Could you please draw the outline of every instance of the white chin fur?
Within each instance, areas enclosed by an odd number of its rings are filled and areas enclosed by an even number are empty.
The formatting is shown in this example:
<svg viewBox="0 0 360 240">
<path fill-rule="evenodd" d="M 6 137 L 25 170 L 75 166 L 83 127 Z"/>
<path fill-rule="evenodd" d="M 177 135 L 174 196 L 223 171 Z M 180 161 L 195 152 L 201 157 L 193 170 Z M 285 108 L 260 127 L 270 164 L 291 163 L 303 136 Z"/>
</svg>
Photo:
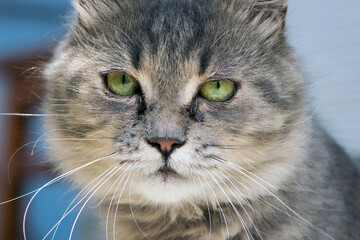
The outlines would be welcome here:
<svg viewBox="0 0 360 240">
<path fill-rule="evenodd" d="M 145 200 L 153 202 L 155 204 L 163 203 L 168 204 L 174 204 L 185 201 L 190 201 L 201 197 L 202 191 L 199 187 L 195 186 L 193 182 L 190 182 L 178 179 L 169 179 L 165 182 L 160 176 L 159 178 L 155 178 L 141 181 L 133 184 L 133 193 L 142 196 Z"/>
</svg>

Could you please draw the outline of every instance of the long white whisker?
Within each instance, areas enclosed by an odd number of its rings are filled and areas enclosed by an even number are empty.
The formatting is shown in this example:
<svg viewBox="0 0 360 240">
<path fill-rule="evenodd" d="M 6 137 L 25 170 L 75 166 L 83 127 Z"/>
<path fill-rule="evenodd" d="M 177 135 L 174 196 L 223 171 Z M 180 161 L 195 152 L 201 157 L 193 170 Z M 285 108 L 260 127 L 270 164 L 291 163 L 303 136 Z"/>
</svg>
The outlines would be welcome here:
<svg viewBox="0 0 360 240">
<path fill-rule="evenodd" d="M 241 169 L 240 171 L 237 171 L 241 174 L 245 176 L 251 180 L 263 189 L 278 201 L 287 209 L 297 217 L 305 224 L 317 231 L 323 234 L 332 239 L 335 239 L 333 238 L 325 232 L 304 218 L 293 210 L 279 198 L 273 193 L 269 190 L 263 185 L 242 171 L 246 171 L 244 169 L 242 169 L 235 164 L 228 162 L 225 164 L 229 164 L 231 168 L 231 165 L 235 166 L 232 168 L 235 170 L 236 170 L 234 167 Z M 257 177 L 258 179 L 262 179 L 255 175 L 251 173 L 251 175 L 253 175 Z M 247 171 L 249 174 L 250 172 Z"/>
<path fill-rule="evenodd" d="M 34 144 L 34 147 L 33 145 L 31 155 L 32 157 L 34 153 L 34 149 L 36 145 L 40 140 L 38 139 L 39 140 L 29 142 L 24 144 L 15 151 L 11 156 L 8 162 L 8 166 L 7 166 L 9 174 L 10 170 L 12 161 L 16 154 L 24 148 L 32 144 Z M 75 139 L 62 138 L 58 138 L 60 139 L 47 139 L 46 141 L 109 141 L 112 139 L 105 139 L 101 138 L 97 139 L 79 139 L 73 138 Z M 0 203 L 0 205 L 6 203 L 22 198 L 20 197 L 18 197 L 11 200 L 5 201 L 7 202 Z M 10 175 L 8 174 L 8 181 L 11 186 L 11 182 Z M 31 192 L 31 193 L 23 195 L 22 197 L 29 195 L 30 194 L 34 192 Z M 41 140 L 41 141 L 45 141 L 45 140 Z M 43 133 L 42 137 L 44 135 Z"/>
<path fill-rule="evenodd" d="M 282 125 L 289 126 L 293 126 L 301 124 L 306 122 L 313 118 L 316 114 L 320 108 L 320 105 L 318 105 L 309 116 L 305 119 L 301 121 L 293 123 L 288 124 L 284 124 Z"/>
<path fill-rule="evenodd" d="M 8 179 L 9 184 L 11 185 L 12 183 L 11 184 L 10 173 L 11 163 L 16 154 L 21 150 L 27 146 L 33 144 L 34 142 L 35 141 L 31 142 L 30 142 L 23 145 L 16 150 L 11 156 L 9 160 L 7 165 Z M 17 199 L 22 198 L 20 197 L 16 197 L 18 198 L 15 198 L 11 200 L 9 200 L 5 202 L 4 203 L 7 203 Z M 23 195 L 21 196 L 23 197 L 28 195 L 32 193 L 37 190 L 35 190 L 33 191 L 28 194 Z M 0 204 L 4 204 L 2 203 L 0 203 Z"/>
<path fill-rule="evenodd" d="M 202 174 L 203 179 L 204 179 L 207 184 L 209 188 L 209 189 L 214 197 L 217 204 L 219 208 L 221 213 L 220 215 L 224 216 L 223 217 L 223 218 L 225 225 L 227 233 L 228 239 L 230 239 L 230 235 L 227 222 L 225 215 L 217 198 L 216 195 L 212 189 L 210 184 L 209 183 L 206 179 L 204 175 Z M 221 220 L 221 217 L 220 218 Z"/>
<path fill-rule="evenodd" d="M 111 174 L 111 176 L 106 179 L 101 185 L 96 188 L 88 198 L 83 205 L 79 211 L 76 217 L 71 230 L 69 240 L 73 239 L 72 238 L 73 232 L 75 228 L 76 222 L 77 224 L 78 219 L 82 212 L 85 207 L 90 200 L 97 191 L 107 182 L 117 173 L 120 171 L 123 166 L 117 168 L 115 172 Z M 88 191 L 91 192 L 91 191 L 92 190 Z"/>
<path fill-rule="evenodd" d="M 234 210 L 237 216 L 243 227 L 248 238 L 249 239 L 253 239 L 248 228 L 245 223 L 242 217 L 236 208 L 233 204 L 229 197 L 228 197 L 226 193 L 219 183 L 212 175 L 209 171 L 205 169 L 205 170 L 208 174 L 213 180 L 215 183 L 220 189 L 230 204 Z"/>
<path fill-rule="evenodd" d="M 233 179 L 240 185 L 245 188 L 246 188 L 247 191 L 252 192 L 249 188 L 245 186 L 234 177 L 232 176 Z M 236 185 L 233 184 L 232 181 L 229 180 L 226 176 L 226 175 L 221 172 L 221 174 L 236 188 L 241 194 L 241 191 L 237 189 Z M 303 222 L 301 221 L 293 216 L 292 216 L 287 213 L 283 211 L 278 209 L 279 208 L 273 207 L 280 211 L 284 213 L 290 217 L 291 217 L 297 220 L 298 221 Z M 226 172 L 228 171 L 222 170 L 226 173 L 230 176 L 232 175 Z M 261 238 L 261 234 L 257 231 L 257 232 Z M 259 196 L 258 198 L 261 200 L 262 200 Z M 272 206 L 271 203 L 270 205 Z M 265 201 L 264 199 L 263 201 Z"/>
<path fill-rule="evenodd" d="M 76 196 L 68 206 L 60 220 L 56 223 L 52 229 L 44 236 L 43 240 L 50 234 L 55 227 L 56 227 L 52 238 L 53 240 L 61 223 L 64 218 L 71 212 L 75 209 L 75 207 L 79 205 L 91 191 L 107 177 L 112 172 L 116 170 L 116 168 L 115 166 L 119 164 L 117 163 L 116 163 L 90 182 L 90 183 L 85 186 Z M 89 186 L 90 186 L 97 180 L 102 177 L 98 183 L 94 185 L 82 199 L 72 208 L 71 208 L 72 206 L 75 202 Z M 70 207 L 71 209 L 69 212 Z M 120 167 L 119 171 L 121 169 Z"/>
<path fill-rule="evenodd" d="M 11 202 L 15 201 L 28 196 L 37 192 L 40 188 L 38 188 L 34 190 L 30 192 L 29 192 L 17 197 L 11 199 L 3 202 L 0 202 L 0 205 L 4 205 Z M 63 178 L 60 178 L 50 184 L 48 185 L 50 185 L 57 182 L 58 181 L 62 179 Z M 23 147 L 24 147 L 33 143 L 35 142 L 31 142 L 22 146 Z M 20 150 L 19 148 L 18 150 Z"/>
<path fill-rule="evenodd" d="M 31 204 L 34 199 L 38 194 L 41 190 L 55 182 L 68 176 L 86 167 L 95 163 L 109 158 L 118 154 L 118 152 L 114 152 L 104 157 L 99 158 L 95 160 L 81 166 L 67 172 L 53 179 L 45 184 L 37 190 L 28 203 L 25 210 L 23 218 L 23 234 L 24 240 L 26 240 L 27 239 L 26 234 L 26 219 L 29 208 Z"/>
<path fill-rule="evenodd" d="M 106 220 L 106 223 L 105 228 L 106 226 L 105 232 L 106 236 L 106 240 L 108 240 L 108 222 L 111 210 L 113 206 L 113 202 L 118 189 L 120 186 L 122 182 L 122 180 L 125 175 L 125 173 L 123 173 L 116 179 L 110 188 L 107 192 L 106 195 L 112 189 L 115 184 L 117 184 L 117 186 L 113 194 L 108 208 Z"/>
<path fill-rule="evenodd" d="M 34 150 L 39 141 L 45 136 L 53 132 L 60 131 L 72 132 L 74 133 L 83 135 L 87 137 L 91 137 L 95 135 L 89 135 L 76 131 L 72 130 L 56 129 L 51 129 L 53 130 L 49 130 L 44 133 L 40 136 L 38 138 L 35 142 L 31 152 L 31 156 L 33 156 Z M 79 141 L 82 140 L 86 140 L 86 138 L 82 139 L 79 139 Z"/>
<path fill-rule="evenodd" d="M 231 162 L 229 162 L 224 159 L 217 156 L 213 156 L 213 157 L 218 158 L 224 161 L 221 162 L 228 165 L 231 165 L 238 169 L 247 173 L 260 180 L 261 181 L 265 184 L 272 188 L 273 190 L 277 190 L 278 189 L 263 179 L 259 177 L 247 170 Z M 243 172 L 240 173 L 244 174 Z"/>
<path fill-rule="evenodd" d="M 115 226 L 117 213 L 119 208 L 120 200 L 123 194 L 127 183 L 128 183 L 130 176 L 129 174 L 128 177 L 127 177 L 123 187 L 122 188 L 119 194 L 119 196 L 117 200 L 116 205 L 114 216 L 113 229 L 114 238 L 115 240 L 116 232 L 116 228 Z M 121 184 L 125 176 L 125 173 L 127 170 L 128 172 L 127 168 L 125 172 L 124 171 L 124 175 L 121 179 L 119 183 L 119 185 Z M 112 198 L 111 201 L 110 205 L 111 207 L 114 198 Z M 117 188 L 116 190 L 113 197 L 114 197 L 117 192 Z M 109 216 L 108 214 L 107 218 Z M 109 215 L 109 212 L 108 213 Z"/>
<path fill-rule="evenodd" d="M 129 194 L 129 205 L 132 217 L 136 225 L 139 230 L 143 235 L 146 239 L 150 240 L 150 238 L 143 232 L 138 223 L 136 220 L 132 206 L 131 199 L 131 193 L 132 185 L 134 177 L 134 175 L 133 175 L 131 180 Z"/>
<path fill-rule="evenodd" d="M 117 200 L 117 204 L 115 210 L 114 218 L 113 227 L 113 234 L 114 240 L 115 240 L 116 236 L 116 221 L 118 210 L 118 209 L 120 202 L 122 196 L 125 188 L 128 181 L 129 177 L 128 177 L 119 195 Z"/>
<path fill-rule="evenodd" d="M 243 210 L 254 227 L 254 228 L 261 240 L 263 239 L 256 226 L 246 210 L 240 201 L 234 193 L 224 181 L 214 172 L 214 173 L 227 188 L 230 192 L 235 198 L 238 202 L 240 206 Z M 222 175 L 234 186 L 242 196 L 244 196 L 243 195 L 236 187 L 223 173 Z M 253 210 L 253 209 L 250 204 L 251 209 Z"/>
<path fill-rule="evenodd" d="M 209 221 L 209 240 L 211 240 L 212 231 L 212 227 L 211 214 L 209 205 L 207 197 L 203 186 L 201 181 L 199 177 L 198 178 L 199 182 L 203 192 L 207 207 L 208 211 Z"/>
<path fill-rule="evenodd" d="M 35 114 L 19 113 L 0 113 L 0 116 L 13 116 L 30 117 L 45 117 L 54 116 L 58 116 L 61 114 Z"/>
<path fill-rule="evenodd" d="M 302 223 L 304 223 L 304 222 L 300 220 L 296 217 L 291 215 L 287 212 L 275 206 L 264 199 L 260 197 L 257 198 L 259 199 L 267 204 L 278 211 L 284 214 L 293 219 Z"/>
<path fill-rule="evenodd" d="M 106 239 L 108 239 L 108 225 L 110 213 L 112 208 L 112 204 L 113 202 L 118 189 L 122 182 L 126 173 L 131 166 L 133 166 L 133 164 L 130 164 L 127 169 L 124 170 L 124 171 L 118 178 L 115 182 L 115 183 L 119 181 L 119 182 L 116 189 L 115 190 L 110 202 L 107 214 L 106 221 Z M 124 184 L 120 195 L 122 195 L 122 191 L 123 192 L 128 181 L 130 175 L 129 174 Z M 115 185 L 113 184 L 111 188 Z"/>
<path fill-rule="evenodd" d="M 239 190 L 235 184 L 231 181 L 230 180 L 226 175 L 221 172 L 219 173 L 228 181 L 229 181 L 232 186 L 238 191 L 245 201 L 247 206 L 249 206 L 252 211 L 255 212 L 255 211 L 248 200 L 247 199 L 245 195 Z"/>
<path fill-rule="evenodd" d="M 111 190 L 117 183 L 119 181 L 120 177 L 121 179 L 120 182 L 121 182 L 123 178 L 122 179 L 121 177 L 125 175 L 122 175 L 124 174 L 120 175 L 116 181 L 114 181 L 114 182 L 104 195 L 101 199 L 95 206 L 95 208 L 100 206 L 107 196 Z M 125 169 L 123 173 L 125 173 L 128 169 L 130 166 L 126 169 Z M 115 191 L 116 193 L 117 189 L 117 187 Z M 132 163 L 131 166 L 133 165 Z"/>
</svg>

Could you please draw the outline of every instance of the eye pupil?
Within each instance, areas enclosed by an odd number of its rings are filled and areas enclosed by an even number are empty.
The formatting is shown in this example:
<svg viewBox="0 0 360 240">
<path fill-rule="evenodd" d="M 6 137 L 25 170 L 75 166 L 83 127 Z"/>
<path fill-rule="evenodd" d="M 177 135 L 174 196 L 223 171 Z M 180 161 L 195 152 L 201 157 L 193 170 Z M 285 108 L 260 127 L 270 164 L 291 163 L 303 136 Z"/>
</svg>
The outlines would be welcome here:
<svg viewBox="0 0 360 240">
<path fill-rule="evenodd" d="M 124 73 L 122 76 L 122 84 L 125 84 L 126 78 Z"/>
<path fill-rule="evenodd" d="M 217 81 L 217 88 L 218 90 L 221 86 L 221 81 Z"/>
</svg>

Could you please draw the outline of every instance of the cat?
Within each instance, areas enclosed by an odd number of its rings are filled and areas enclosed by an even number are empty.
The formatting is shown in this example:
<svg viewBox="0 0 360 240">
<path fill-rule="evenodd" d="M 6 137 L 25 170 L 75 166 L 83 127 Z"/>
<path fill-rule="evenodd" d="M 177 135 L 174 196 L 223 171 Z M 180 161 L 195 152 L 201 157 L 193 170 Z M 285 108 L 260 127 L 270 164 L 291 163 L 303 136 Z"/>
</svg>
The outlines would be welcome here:
<svg viewBox="0 0 360 240">
<path fill-rule="evenodd" d="M 344 152 L 313 117 L 304 99 L 305 84 L 295 56 L 285 38 L 287 0 L 81 0 L 74 3 L 77 16 L 44 72 L 47 82 L 46 126 L 50 131 L 48 137 L 59 141 L 49 141 L 51 157 L 55 159 L 56 169 L 82 189 L 83 197 L 77 204 L 84 207 L 91 198 L 99 201 L 106 239 L 132 240 L 147 239 L 165 240 L 186 239 L 255 239 L 273 240 L 298 239 L 360 239 L 360 190 L 359 171 Z"/>
</svg>

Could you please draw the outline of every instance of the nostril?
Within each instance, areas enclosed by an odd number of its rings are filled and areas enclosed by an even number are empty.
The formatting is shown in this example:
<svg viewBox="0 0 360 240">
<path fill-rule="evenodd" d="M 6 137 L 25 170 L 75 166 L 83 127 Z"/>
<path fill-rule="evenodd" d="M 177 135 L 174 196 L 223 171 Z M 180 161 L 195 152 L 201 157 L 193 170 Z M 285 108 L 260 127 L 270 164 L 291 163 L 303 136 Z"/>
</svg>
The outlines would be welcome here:
<svg viewBox="0 0 360 240">
<path fill-rule="evenodd" d="M 147 142 L 151 145 L 156 148 L 160 151 L 161 151 L 161 145 L 159 143 L 148 140 Z"/>
</svg>

